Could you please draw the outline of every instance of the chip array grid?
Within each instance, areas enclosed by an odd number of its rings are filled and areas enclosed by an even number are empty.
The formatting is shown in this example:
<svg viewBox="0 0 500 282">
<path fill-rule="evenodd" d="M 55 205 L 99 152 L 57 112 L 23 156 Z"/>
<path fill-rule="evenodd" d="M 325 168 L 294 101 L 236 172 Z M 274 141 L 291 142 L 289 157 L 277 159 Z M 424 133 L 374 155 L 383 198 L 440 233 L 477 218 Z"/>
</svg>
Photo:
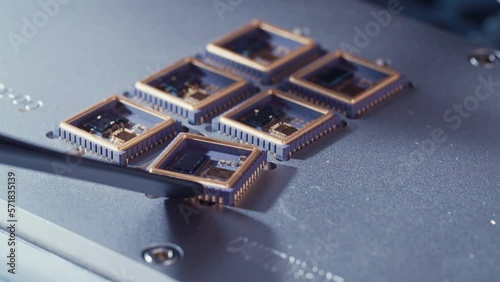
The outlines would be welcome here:
<svg viewBox="0 0 500 282">
<path fill-rule="evenodd" d="M 166 142 L 166 149 L 151 162 L 145 164 L 149 172 L 181 178 L 201 183 L 204 190 L 196 191 L 198 200 L 233 206 L 244 195 L 265 167 L 269 155 L 280 161 L 287 161 L 296 153 L 339 127 L 347 125 L 341 118 L 330 110 L 334 110 L 349 118 L 358 118 L 374 106 L 412 86 L 411 82 L 398 72 L 342 51 L 337 51 L 327 54 L 311 39 L 300 36 L 258 20 L 254 20 L 248 25 L 208 45 L 204 52 L 193 57 L 188 57 L 136 83 L 128 96 L 134 100 L 125 103 L 166 120 L 135 142 L 135 133 L 123 134 L 114 128 L 112 139 L 105 140 L 109 135 L 104 136 L 102 127 L 96 126 L 91 122 L 85 124 L 87 132 L 72 122 L 84 120 L 94 108 L 89 109 L 59 124 L 54 130 L 54 136 L 74 146 L 77 150 L 94 155 L 114 164 L 125 166 L 133 159 Z M 285 48 L 288 52 L 262 55 L 262 48 L 253 50 L 232 47 L 229 43 L 244 35 L 258 27 L 272 35 L 268 46 Z M 158 165 L 180 153 L 185 153 L 181 157 L 177 156 L 175 160 L 182 160 L 187 155 L 179 145 L 187 139 L 207 142 L 203 148 L 210 150 L 196 163 L 196 150 L 189 153 L 196 169 L 189 170 L 189 161 L 184 165 L 188 170 L 168 165 L 163 167 Z M 211 120 L 212 130 L 233 140 L 233 142 L 185 133 L 178 134 L 182 129 L 182 124 L 161 113 L 169 113 L 186 120 L 191 124 L 198 125 Z M 195 81 L 182 77 L 182 68 L 190 64 L 204 70 L 197 76 Z M 241 155 L 245 168 L 238 161 L 229 168 L 224 166 L 227 159 L 216 158 L 221 155 L 235 157 L 230 154 Z M 271 88 L 247 100 L 259 91 L 252 81 L 264 86 L 281 82 L 285 77 L 289 77 L 279 85 L 280 89 Z M 93 107 L 103 107 L 108 101 L 128 100 L 126 97 L 113 96 Z M 167 87 L 155 83 L 169 75 L 171 79 Z M 136 124 L 119 118 L 111 120 L 117 125 Z M 283 99 L 295 105 L 276 103 L 270 97 Z M 250 150 L 252 158 L 247 160 L 243 150 Z M 280 109 L 281 113 L 263 110 L 267 108 Z M 91 121 L 101 119 L 105 111 Z M 353 63 L 347 69 L 344 61 Z M 175 81 L 185 83 L 178 87 Z M 214 79 L 214 73 L 221 77 Z M 259 41 L 252 38 L 248 42 Z M 283 39 L 291 40 L 288 44 Z M 209 163 L 215 160 L 216 165 Z M 207 163 L 201 163 L 208 158 Z"/>
</svg>

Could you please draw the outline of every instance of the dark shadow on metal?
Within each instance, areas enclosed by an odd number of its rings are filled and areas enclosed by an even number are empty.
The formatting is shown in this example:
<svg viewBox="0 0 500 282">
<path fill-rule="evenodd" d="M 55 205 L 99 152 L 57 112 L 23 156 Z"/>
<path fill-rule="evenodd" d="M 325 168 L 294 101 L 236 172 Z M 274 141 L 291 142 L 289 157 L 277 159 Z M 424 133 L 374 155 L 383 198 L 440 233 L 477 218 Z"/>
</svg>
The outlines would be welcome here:
<svg viewBox="0 0 500 282">
<path fill-rule="evenodd" d="M 57 175 L 111 186 L 122 189 L 160 197 L 179 198 L 187 198 L 195 196 L 197 191 L 202 190 L 202 186 L 198 183 L 152 174 L 144 171 L 122 167 L 108 163 L 79 157 L 72 155 L 61 153 L 32 145 L 0 135 L 0 163 Z"/>
</svg>

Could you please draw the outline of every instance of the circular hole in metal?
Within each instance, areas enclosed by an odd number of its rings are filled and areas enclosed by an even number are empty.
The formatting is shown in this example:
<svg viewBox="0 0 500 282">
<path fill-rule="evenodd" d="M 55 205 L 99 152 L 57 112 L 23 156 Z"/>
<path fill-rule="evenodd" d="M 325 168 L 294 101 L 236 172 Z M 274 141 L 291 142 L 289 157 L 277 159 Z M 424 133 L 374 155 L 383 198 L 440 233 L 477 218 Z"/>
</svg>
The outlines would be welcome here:
<svg viewBox="0 0 500 282">
<path fill-rule="evenodd" d="M 485 48 L 479 48 L 472 51 L 469 56 L 469 61 L 473 66 L 478 67 L 491 68 L 496 67 L 500 65 L 500 51 L 495 49 Z"/>
<path fill-rule="evenodd" d="M 213 132 L 213 129 L 211 125 L 207 125 L 205 128 L 206 131 L 209 132 Z"/>
<path fill-rule="evenodd" d="M 46 133 L 46 137 L 50 139 L 55 139 L 55 137 L 53 131 L 50 131 Z"/>
<path fill-rule="evenodd" d="M 132 95 L 128 92 L 124 92 L 123 95 L 125 97 L 131 97 Z"/>
<path fill-rule="evenodd" d="M 169 243 L 167 244 L 158 245 L 149 247 L 143 251 L 143 259 L 147 262 L 151 264 L 164 265 L 170 265 L 178 261 L 182 258 L 183 254 L 182 249 L 178 246 L 174 244 Z"/>
<path fill-rule="evenodd" d="M 340 124 L 342 128 L 343 127 L 347 127 L 348 125 L 348 123 L 344 120 L 342 120 Z"/>
<path fill-rule="evenodd" d="M 264 166 L 264 170 L 273 170 L 277 168 L 277 164 L 273 162 L 269 162 Z"/>
<path fill-rule="evenodd" d="M 184 126 L 182 126 L 181 132 L 185 132 L 186 133 L 190 131 L 190 129 L 188 127 Z"/>
</svg>

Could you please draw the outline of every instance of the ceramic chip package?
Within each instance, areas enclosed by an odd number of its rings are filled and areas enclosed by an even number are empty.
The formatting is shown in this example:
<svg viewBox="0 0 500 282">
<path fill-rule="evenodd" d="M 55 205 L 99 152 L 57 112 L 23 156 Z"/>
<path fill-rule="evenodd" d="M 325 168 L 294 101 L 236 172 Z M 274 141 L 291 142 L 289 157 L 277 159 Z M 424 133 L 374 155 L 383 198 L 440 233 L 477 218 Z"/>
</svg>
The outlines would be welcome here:
<svg viewBox="0 0 500 282">
<path fill-rule="evenodd" d="M 237 74 L 260 82 L 264 84 L 273 84 L 289 74 L 320 56 L 322 52 L 316 43 L 311 39 L 291 32 L 259 20 L 253 20 L 251 23 L 207 45 L 206 55 L 205 60 L 211 64 L 215 65 L 221 68 L 227 69 Z"/>
<path fill-rule="evenodd" d="M 150 104 L 154 108 L 181 116 L 188 119 L 188 122 L 192 124 L 199 124 L 204 122 L 213 116 L 234 105 L 256 92 L 256 88 L 249 82 L 228 72 L 213 67 L 208 65 L 196 58 L 188 57 L 136 83 L 134 91 L 135 97 Z"/>
<path fill-rule="evenodd" d="M 231 137 L 243 143 L 254 144 L 274 155 L 276 159 L 285 161 L 290 159 L 294 153 L 336 128 L 345 124 L 342 120 L 330 110 L 320 107 L 274 89 L 269 89 L 218 117 L 212 121 L 212 128 L 220 133 Z"/>
<path fill-rule="evenodd" d="M 168 116 L 143 106 L 122 96 L 113 96 L 58 124 L 54 131 L 54 136 L 72 144 L 82 151 L 92 153 L 111 162 L 122 166 L 127 165 L 129 161 L 157 145 L 175 137 L 182 127 L 180 123 Z"/>
<path fill-rule="evenodd" d="M 297 95 L 302 98 L 315 103 L 331 107 L 347 116 L 349 118 L 358 118 L 370 108 L 392 96 L 411 86 L 411 82 L 404 76 L 398 72 L 387 67 L 380 66 L 372 62 L 351 54 L 339 51 L 328 54 L 293 74 L 285 85 L 289 92 Z"/>
<path fill-rule="evenodd" d="M 198 198 L 206 201 L 229 205 L 233 205 L 247 190 L 258 176 L 266 163 L 267 155 L 255 146 L 220 140 L 194 134 L 180 133 L 153 162 L 147 169 L 152 173 L 198 182 L 204 186 L 204 190 L 199 192 Z"/>
</svg>

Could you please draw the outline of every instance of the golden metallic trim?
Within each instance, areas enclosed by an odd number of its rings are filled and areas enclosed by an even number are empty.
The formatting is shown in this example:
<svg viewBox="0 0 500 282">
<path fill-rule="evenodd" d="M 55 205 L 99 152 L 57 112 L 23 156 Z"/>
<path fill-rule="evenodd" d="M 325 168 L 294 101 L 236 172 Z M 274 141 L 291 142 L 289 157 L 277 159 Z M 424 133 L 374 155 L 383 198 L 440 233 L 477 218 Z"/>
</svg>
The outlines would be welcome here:
<svg viewBox="0 0 500 282">
<path fill-rule="evenodd" d="M 231 110 L 220 117 L 220 122 L 239 130 L 243 130 L 252 134 L 253 135 L 276 144 L 284 145 L 289 144 L 306 134 L 312 129 L 315 128 L 328 120 L 334 118 L 334 113 L 326 108 L 319 107 L 312 103 L 310 103 L 290 95 L 284 93 L 276 89 L 268 89 L 268 90 L 257 95 Z M 271 135 L 232 119 L 232 117 L 245 110 L 255 104 L 259 101 L 271 95 L 281 98 L 323 114 L 323 115 L 309 123 L 304 127 L 300 129 L 296 132 L 284 139 L 277 138 Z"/>
<path fill-rule="evenodd" d="M 207 45 L 207 51 L 236 62 L 260 71 L 267 72 L 271 71 L 284 65 L 295 59 L 297 57 L 311 50 L 316 47 L 316 43 L 312 39 L 299 35 L 293 33 L 289 31 L 260 20 L 255 20 L 239 29 L 230 33 L 227 35 Z M 266 31 L 300 43 L 303 45 L 290 53 L 286 56 L 278 59 L 268 65 L 263 65 L 241 55 L 224 48 L 225 47 L 222 46 L 254 29 L 261 29 Z"/>
<path fill-rule="evenodd" d="M 161 154 L 160 158 L 153 162 L 149 171 L 152 173 L 193 181 L 205 185 L 213 186 L 224 189 L 232 188 L 241 178 L 245 172 L 249 170 L 258 157 L 261 151 L 257 146 L 238 143 L 211 138 L 194 134 L 185 133 L 171 143 L 166 151 Z M 242 150 L 250 151 L 249 155 L 243 163 L 227 181 L 223 181 L 204 178 L 205 177 L 194 176 L 158 168 L 158 166 L 164 162 L 186 139 L 230 147 Z"/>
<path fill-rule="evenodd" d="M 330 97 L 340 100 L 345 103 L 352 104 L 358 103 L 380 90 L 386 87 L 401 77 L 400 73 L 390 68 L 379 66 L 370 61 L 342 51 L 335 51 L 321 58 L 297 72 L 290 77 L 290 82 Z M 365 91 L 353 98 L 341 93 L 316 84 L 309 81 L 304 78 L 307 75 L 326 65 L 336 59 L 341 57 L 345 59 L 372 69 L 374 69 L 385 74 L 389 75 L 389 77 L 380 82 L 373 87 Z"/>
<path fill-rule="evenodd" d="M 245 80 L 228 72 L 215 68 L 207 64 L 196 58 L 190 57 L 186 57 L 178 62 L 162 70 L 147 77 L 140 81 L 135 83 L 136 88 L 141 91 L 182 107 L 191 110 L 201 109 L 213 103 L 245 86 L 248 82 Z M 192 64 L 198 67 L 220 75 L 233 80 L 234 83 L 201 101 L 198 104 L 194 105 L 188 103 L 182 99 L 174 96 L 167 92 L 158 89 L 148 84 L 184 66 Z"/>
<path fill-rule="evenodd" d="M 142 142 L 152 136 L 174 124 L 175 120 L 168 116 L 148 108 L 144 107 L 133 101 L 118 95 L 114 95 L 86 109 L 80 113 L 60 123 L 60 128 L 83 137 L 88 140 L 101 146 L 113 150 L 120 151 L 124 151 Z M 98 137 L 91 133 L 72 125 L 74 121 L 82 117 L 90 114 L 100 108 L 114 101 L 119 101 L 119 102 L 135 108 L 147 113 L 163 119 L 164 121 L 153 127 L 147 130 L 142 134 L 118 146 Z"/>
</svg>

